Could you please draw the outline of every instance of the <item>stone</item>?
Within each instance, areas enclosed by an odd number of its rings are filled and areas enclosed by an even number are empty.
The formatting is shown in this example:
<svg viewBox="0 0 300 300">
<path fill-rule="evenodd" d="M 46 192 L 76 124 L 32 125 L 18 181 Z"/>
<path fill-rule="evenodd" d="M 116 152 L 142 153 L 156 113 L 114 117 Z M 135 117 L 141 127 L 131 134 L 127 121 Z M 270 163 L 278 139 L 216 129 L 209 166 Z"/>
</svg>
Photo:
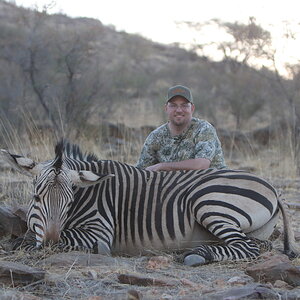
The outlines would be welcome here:
<svg viewBox="0 0 300 300">
<path fill-rule="evenodd" d="M 163 293 L 159 299 L 160 300 L 169 300 L 173 299 L 173 296 L 165 293 L 164 294 Z"/>
<path fill-rule="evenodd" d="M 43 298 L 30 294 L 20 292 L 11 290 L 6 290 L 8 291 L 1 291 L 0 294 L 0 299 L 3 300 L 42 300 Z"/>
<path fill-rule="evenodd" d="M 235 276 L 231 278 L 227 281 L 230 285 L 245 285 L 253 282 L 253 278 L 247 275 L 243 275 L 245 276 Z"/>
<path fill-rule="evenodd" d="M 260 284 L 252 284 L 241 287 L 238 287 L 230 289 L 225 290 L 220 292 L 207 294 L 198 299 L 205 300 L 222 300 L 226 299 L 230 300 L 251 299 L 266 299 L 270 300 L 274 299 L 275 300 L 279 299 L 278 294 L 277 292 L 272 289 L 268 286 Z"/>
<path fill-rule="evenodd" d="M 254 278 L 255 281 L 262 282 L 269 282 L 273 283 L 277 280 L 282 280 L 293 286 L 300 286 L 300 270 L 296 267 L 292 265 L 287 256 L 283 255 L 275 255 L 271 256 L 264 261 L 260 263 L 256 263 L 256 264 L 246 268 L 246 274 Z"/>
<path fill-rule="evenodd" d="M 119 282 L 123 284 L 127 284 L 141 286 L 167 286 L 171 287 L 178 286 L 179 282 L 174 280 L 160 279 L 148 277 L 141 276 L 137 274 L 119 274 L 118 277 Z"/>
<path fill-rule="evenodd" d="M 275 288 L 284 289 L 289 289 L 293 288 L 286 282 L 281 280 L 276 280 L 273 285 Z"/>
<path fill-rule="evenodd" d="M 9 285 L 13 286 L 26 285 L 37 281 L 44 280 L 45 278 L 46 272 L 43 270 L 34 268 L 18 263 L 6 261 L 0 261 L 0 282 Z"/>
<path fill-rule="evenodd" d="M 154 256 L 149 259 L 147 264 L 146 267 L 146 268 L 151 270 L 156 269 L 162 269 L 166 268 L 170 265 L 171 259 L 169 257 L 163 256 Z"/>
<path fill-rule="evenodd" d="M 59 253 L 52 255 L 49 257 L 45 259 L 40 262 L 40 266 L 45 264 L 53 266 L 68 266 L 72 265 L 77 266 L 96 266 L 111 265 L 115 265 L 116 263 L 116 258 L 111 257 L 109 256 L 98 254 L 86 253 L 74 251 L 67 253 Z"/>
<path fill-rule="evenodd" d="M 133 289 L 131 289 L 127 291 L 127 300 L 138 300 L 142 299 L 142 297 L 141 293 Z"/>
<path fill-rule="evenodd" d="M 98 279 L 98 275 L 96 271 L 92 269 L 90 269 L 90 271 L 89 269 L 87 273 L 88 275 L 88 276 L 94 280 L 97 280 Z"/>
<path fill-rule="evenodd" d="M 0 232 L 1 236 L 0 237 L 7 236 L 13 236 L 17 237 L 21 236 L 25 234 L 27 230 L 27 226 L 26 222 L 23 218 L 23 217 L 18 216 L 22 214 L 22 212 L 21 208 L 20 208 L 15 212 L 18 214 L 14 214 L 14 210 L 10 207 L 6 207 L 2 206 L 1 208 L 0 206 L 0 228 L 1 228 Z"/>
<path fill-rule="evenodd" d="M 184 278 L 180 279 L 181 284 L 185 286 L 187 286 L 191 288 L 194 288 L 198 286 L 198 284 L 196 284 L 196 283 Z"/>
<path fill-rule="evenodd" d="M 294 289 L 291 291 L 281 291 L 279 292 L 280 296 L 280 299 L 278 296 L 278 299 L 291 300 L 299 300 L 300 290 L 298 289 Z"/>
</svg>

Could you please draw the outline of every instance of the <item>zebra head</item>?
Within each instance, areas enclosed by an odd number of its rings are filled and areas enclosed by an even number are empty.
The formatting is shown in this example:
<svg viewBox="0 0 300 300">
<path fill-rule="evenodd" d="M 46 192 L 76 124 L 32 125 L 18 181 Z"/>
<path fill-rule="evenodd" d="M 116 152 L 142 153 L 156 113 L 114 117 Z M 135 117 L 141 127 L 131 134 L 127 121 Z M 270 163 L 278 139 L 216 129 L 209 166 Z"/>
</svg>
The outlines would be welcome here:
<svg viewBox="0 0 300 300">
<path fill-rule="evenodd" d="M 88 170 L 80 170 L 70 169 L 65 162 L 64 143 L 60 141 L 55 148 L 55 159 L 38 163 L 29 158 L 18 155 L 12 154 L 5 150 L 1 149 L 1 155 L 9 164 L 20 172 L 28 176 L 34 177 L 34 190 L 33 197 L 30 204 L 27 215 L 27 225 L 29 229 L 35 233 L 36 243 L 36 248 L 44 244 L 55 244 L 59 242 L 61 233 L 63 229 L 68 215 L 68 211 L 74 200 L 74 186 L 81 187 L 85 187 L 96 184 L 113 176 L 112 174 L 104 175 L 100 175 Z"/>
</svg>

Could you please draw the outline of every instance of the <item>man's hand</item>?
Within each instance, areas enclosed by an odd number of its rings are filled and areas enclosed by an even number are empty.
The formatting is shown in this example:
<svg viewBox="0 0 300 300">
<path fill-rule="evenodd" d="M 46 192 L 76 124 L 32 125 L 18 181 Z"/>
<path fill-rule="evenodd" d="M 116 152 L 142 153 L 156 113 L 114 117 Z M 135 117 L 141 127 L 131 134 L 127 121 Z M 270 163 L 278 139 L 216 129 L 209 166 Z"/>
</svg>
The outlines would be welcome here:
<svg viewBox="0 0 300 300">
<path fill-rule="evenodd" d="M 158 171 L 167 170 L 162 166 L 166 163 L 157 163 L 157 164 L 147 167 L 146 170 L 151 171 Z"/>
</svg>

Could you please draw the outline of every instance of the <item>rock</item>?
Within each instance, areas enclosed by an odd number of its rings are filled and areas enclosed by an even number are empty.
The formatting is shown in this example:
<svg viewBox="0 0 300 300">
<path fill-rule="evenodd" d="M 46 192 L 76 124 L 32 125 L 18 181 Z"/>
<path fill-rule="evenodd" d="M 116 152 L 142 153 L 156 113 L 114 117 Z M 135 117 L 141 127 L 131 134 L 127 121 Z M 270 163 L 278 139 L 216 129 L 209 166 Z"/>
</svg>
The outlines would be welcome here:
<svg viewBox="0 0 300 300">
<path fill-rule="evenodd" d="M 212 285 L 213 287 L 219 289 L 219 290 L 225 288 L 226 286 L 226 284 L 224 280 L 222 279 L 218 279 L 214 281 L 213 280 Z"/>
<path fill-rule="evenodd" d="M 26 222 L 27 221 L 27 217 L 28 207 L 26 206 L 21 206 L 17 205 L 19 206 L 15 206 L 11 208 L 13 214 L 19 217 L 22 221 Z"/>
<path fill-rule="evenodd" d="M 279 299 L 278 294 L 277 292 L 273 290 L 269 287 L 265 285 L 259 284 L 252 284 L 243 287 L 239 287 L 219 292 L 212 294 L 207 294 L 204 296 L 199 298 L 199 299 L 204 300 L 222 300 L 226 299 L 230 300 L 251 299 L 270 299 L 268 300 L 275 299 Z"/>
<path fill-rule="evenodd" d="M 3 300 L 41 300 L 44 299 L 37 296 L 30 294 L 28 294 L 11 290 L 6 290 L 8 291 L 1 291 L 0 294 L 0 299 Z"/>
<path fill-rule="evenodd" d="M 246 274 L 247 274 L 254 278 L 255 281 L 264 282 L 269 282 L 273 283 L 277 280 L 282 280 L 293 286 L 300 286 L 300 270 L 291 264 L 287 256 L 283 255 L 275 255 L 268 258 L 264 261 L 251 266 L 246 269 Z"/>
<path fill-rule="evenodd" d="M 160 279 L 153 278 L 140 276 L 141 275 L 125 274 L 119 274 L 118 277 L 119 282 L 123 284 L 127 284 L 141 286 L 167 286 L 171 287 L 178 286 L 179 282 L 174 280 Z"/>
<path fill-rule="evenodd" d="M 127 291 L 127 300 L 138 300 L 142 299 L 142 298 L 141 294 L 138 291 L 131 289 Z"/>
<path fill-rule="evenodd" d="M 92 269 L 90 269 L 90 271 L 89 269 L 87 273 L 88 275 L 88 276 L 94 280 L 97 280 L 98 279 L 98 275 L 96 271 Z"/>
<path fill-rule="evenodd" d="M 26 285 L 40 280 L 44 280 L 46 272 L 42 270 L 34 268 L 18 263 L 6 261 L 0 261 L 0 279 L 1 283 L 4 283 L 8 285 L 16 286 L 21 285 Z"/>
<path fill-rule="evenodd" d="M 170 265 L 171 259 L 169 257 L 163 256 L 155 256 L 150 258 L 146 266 L 147 269 L 161 269 L 166 268 Z"/>
<path fill-rule="evenodd" d="M 286 282 L 281 280 L 276 280 L 273 285 L 274 285 L 275 288 L 284 289 L 289 289 L 293 288 Z"/>
<path fill-rule="evenodd" d="M 252 283 L 253 282 L 253 278 L 249 276 L 245 275 L 243 276 L 237 276 L 230 278 L 227 282 L 231 284 L 232 285 L 245 285 L 249 283 Z"/>
<path fill-rule="evenodd" d="M 115 265 L 117 259 L 112 257 L 99 254 L 85 253 L 73 251 L 74 252 L 64 253 L 59 253 L 52 255 L 49 257 L 43 260 L 38 264 L 42 265 L 47 264 L 47 265 L 56 266 L 68 266 L 72 265 L 77 266 L 96 266 L 111 265 Z"/>
<path fill-rule="evenodd" d="M 6 207 L 2 206 L 1 208 L 0 206 L 0 232 L 1 236 L 0 237 L 7 236 L 14 236 L 18 237 L 23 235 L 26 233 L 27 229 L 27 225 L 25 220 L 19 216 L 17 214 L 21 214 L 21 208 L 18 209 L 16 214 L 14 214 L 14 210 L 10 207 Z"/>
<path fill-rule="evenodd" d="M 278 299 L 291 300 L 299 300 L 300 290 L 295 289 L 292 291 L 280 291 L 279 293 L 280 299 L 278 296 Z"/>
<path fill-rule="evenodd" d="M 185 286 L 187 286 L 191 288 L 194 288 L 198 286 L 198 284 L 196 284 L 196 283 L 184 278 L 180 279 L 181 284 Z"/>
</svg>

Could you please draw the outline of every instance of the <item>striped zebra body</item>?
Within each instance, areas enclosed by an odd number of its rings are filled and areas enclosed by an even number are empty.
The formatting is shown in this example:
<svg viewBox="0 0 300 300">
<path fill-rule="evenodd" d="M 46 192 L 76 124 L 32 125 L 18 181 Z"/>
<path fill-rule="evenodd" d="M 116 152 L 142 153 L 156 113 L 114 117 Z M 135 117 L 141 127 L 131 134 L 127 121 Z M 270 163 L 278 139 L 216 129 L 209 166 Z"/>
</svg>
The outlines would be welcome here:
<svg viewBox="0 0 300 300">
<path fill-rule="evenodd" d="M 52 161 L 33 166 L 38 169 L 35 187 L 35 195 L 28 213 L 28 226 L 36 234 L 37 246 L 53 241 L 72 248 L 80 247 L 94 250 L 99 253 L 137 255 L 159 250 L 176 251 L 185 251 L 185 263 L 189 265 L 198 265 L 212 261 L 235 260 L 256 257 L 259 253 L 259 247 L 253 238 L 266 239 L 271 235 L 278 219 L 279 209 L 285 213 L 274 188 L 264 180 L 254 175 L 242 171 L 232 170 L 216 170 L 161 172 L 154 172 L 138 169 L 132 166 L 114 161 L 98 161 L 95 157 L 82 155 L 77 146 L 61 143 L 56 146 L 56 158 Z M 294 249 L 291 227 L 287 227 L 287 240 L 285 247 L 287 251 Z M 18 157 L 13 157 L 14 162 L 18 163 Z"/>
</svg>

